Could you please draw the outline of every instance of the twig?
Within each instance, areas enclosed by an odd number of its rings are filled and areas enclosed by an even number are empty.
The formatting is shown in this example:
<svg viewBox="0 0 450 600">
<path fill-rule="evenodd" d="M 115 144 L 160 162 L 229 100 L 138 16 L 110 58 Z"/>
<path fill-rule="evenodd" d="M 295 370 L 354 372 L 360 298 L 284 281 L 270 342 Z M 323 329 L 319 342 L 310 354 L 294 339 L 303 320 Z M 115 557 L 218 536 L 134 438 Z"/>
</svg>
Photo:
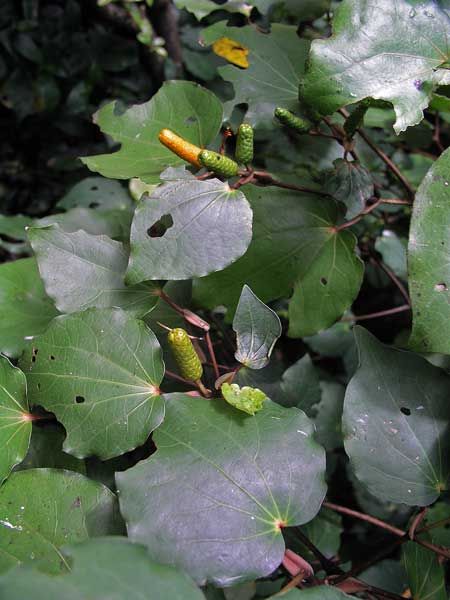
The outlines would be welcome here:
<svg viewBox="0 0 450 600">
<path fill-rule="evenodd" d="M 384 271 L 385 273 L 391 280 L 398 289 L 408 305 L 411 306 L 411 303 L 409 295 L 406 289 L 402 283 L 391 269 L 381 261 L 376 258 L 372 256 L 369 260 L 375 265 Z"/>
<path fill-rule="evenodd" d="M 328 574 L 341 574 L 344 572 L 323 554 L 309 539 L 300 529 L 298 526 L 294 528 L 296 535 L 304 546 L 310 550 L 319 561 L 324 571 Z"/>
<path fill-rule="evenodd" d="M 366 208 L 353 218 L 349 220 L 334 228 L 334 231 L 337 232 L 341 231 L 354 225 L 360 221 L 364 217 L 368 214 L 375 210 L 381 204 L 381 200 L 377 200 L 376 202 Z"/>
<path fill-rule="evenodd" d="M 303 186 L 299 186 L 292 184 L 279 181 L 272 177 L 268 172 L 264 171 L 253 171 L 253 178 L 258 182 L 264 183 L 267 185 L 271 185 L 283 188 L 301 192 L 324 196 L 329 196 L 331 195 L 322 191 L 310 188 Z"/>
<path fill-rule="evenodd" d="M 350 322 L 367 320 L 391 315 L 411 310 L 411 307 L 408 305 L 401 305 L 401 306 L 372 313 L 363 315 L 356 315 L 349 317 L 343 317 L 340 322 Z"/>
<path fill-rule="evenodd" d="M 181 382 L 186 384 L 190 386 L 194 386 L 193 382 L 182 377 L 177 374 L 166 369 L 165 371 L 165 375 L 170 378 Z"/>
<path fill-rule="evenodd" d="M 414 540 L 416 532 L 417 527 L 418 527 L 426 515 L 428 508 L 424 506 L 418 513 L 413 520 L 410 527 L 408 531 L 409 539 Z"/>
<path fill-rule="evenodd" d="M 217 361 L 214 350 L 209 331 L 207 331 L 206 334 L 206 342 L 213 366 L 214 372 L 216 379 L 220 376 L 219 368 L 217 362 Z"/>
<path fill-rule="evenodd" d="M 390 170 L 397 178 L 400 181 L 407 192 L 409 197 L 414 198 L 414 189 L 395 164 L 367 135 L 361 128 L 358 128 L 357 131 L 360 136 L 366 143 L 379 157 L 387 166 Z M 348 118 L 349 114 L 345 109 L 339 109 L 339 112 L 346 118 Z"/>
</svg>

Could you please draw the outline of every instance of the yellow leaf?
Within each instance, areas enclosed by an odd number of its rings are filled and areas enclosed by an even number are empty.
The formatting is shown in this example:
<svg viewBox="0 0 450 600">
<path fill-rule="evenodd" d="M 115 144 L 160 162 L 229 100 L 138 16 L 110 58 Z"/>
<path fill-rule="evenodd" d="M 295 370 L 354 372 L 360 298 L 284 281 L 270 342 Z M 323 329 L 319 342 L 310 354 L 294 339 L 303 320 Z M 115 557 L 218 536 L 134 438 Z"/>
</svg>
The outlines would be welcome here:
<svg viewBox="0 0 450 600">
<path fill-rule="evenodd" d="M 248 68 L 249 64 L 247 57 L 249 52 L 248 48 L 231 39 L 223 37 L 215 41 L 213 45 L 213 50 L 215 54 L 224 58 L 228 61 L 242 68 Z"/>
</svg>

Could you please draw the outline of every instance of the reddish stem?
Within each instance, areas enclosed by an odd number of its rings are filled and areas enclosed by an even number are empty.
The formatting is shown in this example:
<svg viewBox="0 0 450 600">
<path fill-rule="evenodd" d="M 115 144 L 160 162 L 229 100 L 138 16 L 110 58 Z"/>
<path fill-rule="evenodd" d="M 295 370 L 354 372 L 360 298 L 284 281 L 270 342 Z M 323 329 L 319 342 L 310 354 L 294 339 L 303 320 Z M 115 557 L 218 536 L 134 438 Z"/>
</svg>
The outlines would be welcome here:
<svg viewBox="0 0 450 600">
<path fill-rule="evenodd" d="M 362 315 L 356 315 L 349 317 L 344 317 L 340 320 L 343 322 L 350 322 L 367 320 L 391 315 L 411 310 L 411 307 L 408 305 L 401 305 L 403 306 L 396 307 L 389 309 L 368 314 Z"/>
</svg>

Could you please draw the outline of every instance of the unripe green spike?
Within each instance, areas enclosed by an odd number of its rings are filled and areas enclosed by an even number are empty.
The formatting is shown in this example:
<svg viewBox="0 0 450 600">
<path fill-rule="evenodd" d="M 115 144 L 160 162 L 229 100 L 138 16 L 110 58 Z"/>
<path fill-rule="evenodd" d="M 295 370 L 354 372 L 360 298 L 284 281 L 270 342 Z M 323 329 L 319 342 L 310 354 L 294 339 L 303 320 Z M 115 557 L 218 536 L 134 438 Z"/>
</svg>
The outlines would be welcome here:
<svg viewBox="0 0 450 600">
<path fill-rule="evenodd" d="M 225 156 L 210 150 L 202 150 L 198 156 L 200 163 L 209 170 L 220 176 L 227 178 L 237 176 L 239 168 L 237 163 L 233 160 Z"/>
<path fill-rule="evenodd" d="M 280 107 L 275 109 L 274 115 L 282 124 L 287 126 L 295 130 L 300 133 L 305 133 L 309 131 L 312 126 L 311 122 L 309 120 L 298 117 L 288 110 Z"/>
<path fill-rule="evenodd" d="M 183 328 L 173 328 L 168 335 L 168 342 L 178 366 L 181 376 L 185 379 L 196 382 L 201 379 L 203 372 L 202 364 L 189 337 L 188 333 Z"/>
<path fill-rule="evenodd" d="M 253 129 L 251 125 L 243 123 L 239 128 L 237 137 L 235 157 L 238 163 L 247 165 L 252 161 L 253 157 L 253 137 L 254 139 Z"/>
</svg>

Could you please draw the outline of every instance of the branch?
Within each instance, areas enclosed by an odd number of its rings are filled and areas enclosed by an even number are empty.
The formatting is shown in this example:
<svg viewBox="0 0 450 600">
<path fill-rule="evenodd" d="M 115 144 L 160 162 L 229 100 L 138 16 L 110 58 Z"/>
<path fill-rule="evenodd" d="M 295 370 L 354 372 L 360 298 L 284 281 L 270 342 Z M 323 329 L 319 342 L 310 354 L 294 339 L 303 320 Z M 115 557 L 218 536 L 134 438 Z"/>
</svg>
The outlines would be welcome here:
<svg viewBox="0 0 450 600">
<path fill-rule="evenodd" d="M 350 317 L 343 317 L 340 322 L 353 322 L 374 319 L 372 318 L 377 318 L 391 315 L 407 311 L 412 309 L 409 304 L 407 305 L 403 305 L 389 309 L 384 310 L 368 314 L 360 315 L 354 315 Z"/>
</svg>

